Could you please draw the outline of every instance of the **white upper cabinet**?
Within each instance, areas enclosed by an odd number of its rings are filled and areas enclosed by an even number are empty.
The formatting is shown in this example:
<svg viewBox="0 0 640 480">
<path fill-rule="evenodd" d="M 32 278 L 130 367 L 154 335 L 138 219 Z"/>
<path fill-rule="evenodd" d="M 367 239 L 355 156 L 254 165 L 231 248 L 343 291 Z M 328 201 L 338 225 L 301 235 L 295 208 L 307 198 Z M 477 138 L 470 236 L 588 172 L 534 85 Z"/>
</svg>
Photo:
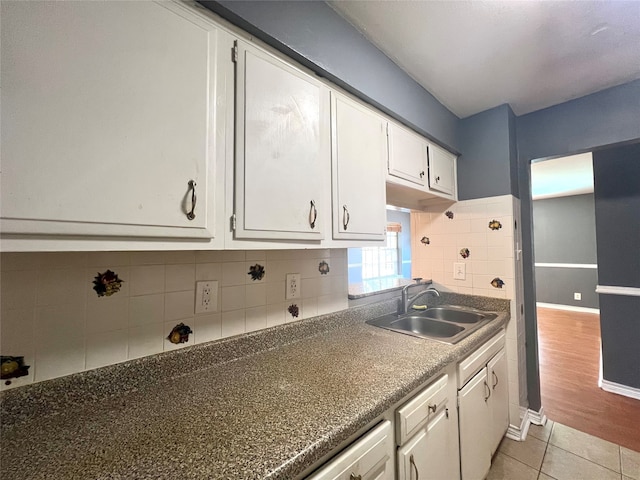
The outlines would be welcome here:
<svg viewBox="0 0 640 480">
<path fill-rule="evenodd" d="M 330 166 L 329 131 L 329 90 L 314 78 L 258 48 L 239 41 L 238 49 L 236 87 L 237 104 L 236 117 L 235 199 L 236 230 L 234 238 L 322 240 L 324 232 L 325 220 L 329 218 L 328 203 L 329 194 L 328 179 Z"/>
<path fill-rule="evenodd" d="M 386 218 L 385 173 L 387 153 L 386 124 L 385 120 L 370 109 L 339 94 L 332 93 L 332 170 L 333 238 L 340 239 L 385 240 Z"/>
<path fill-rule="evenodd" d="M 453 197 L 455 194 L 455 186 L 456 182 L 455 167 L 456 156 L 442 148 L 434 144 L 429 144 L 429 171 L 428 175 L 429 185 L 429 189 Z"/>
<path fill-rule="evenodd" d="M 2 233 L 17 234 L 209 238 L 213 236 L 213 191 L 215 176 L 215 81 L 217 28 L 180 5 L 149 2 L 1 2 L 2 36 L 2 92 Z"/>
<path fill-rule="evenodd" d="M 389 174 L 393 176 L 401 178 L 419 186 L 426 186 L 427 159 L 428 151 L 428 142 L 422 137 L 408 129 L 392 123 L 388 123 L 388 130 L 389 152 Z"/>
</svg>

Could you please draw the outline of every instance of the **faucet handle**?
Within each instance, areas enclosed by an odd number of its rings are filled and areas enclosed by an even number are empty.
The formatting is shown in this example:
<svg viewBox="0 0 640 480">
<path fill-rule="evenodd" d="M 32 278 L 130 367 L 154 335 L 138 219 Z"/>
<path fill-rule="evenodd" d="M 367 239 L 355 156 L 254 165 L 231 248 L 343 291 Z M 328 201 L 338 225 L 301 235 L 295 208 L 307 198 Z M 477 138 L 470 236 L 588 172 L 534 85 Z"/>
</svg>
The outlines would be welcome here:
<svg viewBox="0 0 640 480">
<path fill-rule="evenodd" d="M 420 277 L 413 278 L 414 282 L 415 280 L 418 285 L 423 279 L 422 277 L 421 277 Z"/>
</svg>

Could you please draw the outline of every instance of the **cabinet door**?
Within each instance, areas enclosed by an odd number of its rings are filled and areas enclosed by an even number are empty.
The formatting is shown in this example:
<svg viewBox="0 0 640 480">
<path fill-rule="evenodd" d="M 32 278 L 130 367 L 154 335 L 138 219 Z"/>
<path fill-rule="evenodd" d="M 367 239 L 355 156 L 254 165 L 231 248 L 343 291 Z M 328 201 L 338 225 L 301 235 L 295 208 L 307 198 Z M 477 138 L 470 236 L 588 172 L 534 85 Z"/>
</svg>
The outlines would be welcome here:
<svg viewBox="0 0 640 480">
<path fill-rule="evenodd" d="M 459 477 L 458 455 L 455 451 L 457 445 L 454 438 L 457 433 L 452 427 L 452 421 L 449 417 L 456 412 L 449 413 L 449 408 L 445 408 L 434 418 L 430 421 L 428 425 L 417 434 L 405 445 L 398 449 L 398 480 L 453 480 Z"/>
<path fill-rule="evenodd" d="M 423 187 L 426 181 L 427 158 L 428 152 L 428 144 L 425 139 L 413 132 L 405 128 L 392 123 L 388 123 L 389 153 L 389 174 L 409 181 Z"/>
<path fill-rule="evenodd" d="M 236 124 L 236 231 L 235 238 L 323 239 L 323 220 L 329 214 L 325 208 L 329 194 L 325 184 L 330 166 L 328 143 L 329 129 L 329 99 L 327 89 L 316 80 L 264 51 L 240 42 L 238 60 L 236 86 L 237 101 Z"/>
<path fill-rule="evenodd" d="M 455 156 L 449 152 L 436 145 L 430 143 L 429 148 L 429 189 L 435 191 L 443 193 L 451 196 L 455 196 Z"/>
<path fill-rule="evenodd" d="M 311 480 L 352 480 L 356 478 L 363 480 L 395 480 L 395 474 L 393 457 L 394 453 L 393 432 L 390 421 L 385 421 L 358 440 L 314 474 L 307 478 Z"/>
<path fill-rule="evenodd" d="M 462 480 L 481 480 L 485 478 L 490 468 L 491 458 L 489 439 L 491 430 L 489 421 L 490 415 L 488 400 L 490 395 L 487 380 L 487 371 L 486 366 L 472 378 L 458 393 L 459 403 L 460 456 Z"/>
<path fill-rule="evenodd" d="M 491 395 L 490 400 L 492 433 L 491 450 L 493 455 L 509 426 L 507 364 L 505 352 L 503 348 L 498 354 L 491 359 L 487 366 L 488 372 L 488 381 L 491 387 Z"/>
<path fill-rule="evenodd" d="M 216 28 L 180 5 L 149 2 L 1 2 L 2 38 L 2 224 L 3 233 L 185 237 L 212 237 L 213 231 L 213 195 L 214 175 Z M 191 181 L 195 182 L 195 218 L 187 218 L 193 207 Z"/>
<path fill-rule="evenodd" d="M 333 94 L 332 105 L 332 146 L 333 238 L 350 239 L 384 240 L 386 227 L 385 167 L 387 150 L 385 126 L 386 122 L 371 110 L 338 94 Z"/>
</svg>

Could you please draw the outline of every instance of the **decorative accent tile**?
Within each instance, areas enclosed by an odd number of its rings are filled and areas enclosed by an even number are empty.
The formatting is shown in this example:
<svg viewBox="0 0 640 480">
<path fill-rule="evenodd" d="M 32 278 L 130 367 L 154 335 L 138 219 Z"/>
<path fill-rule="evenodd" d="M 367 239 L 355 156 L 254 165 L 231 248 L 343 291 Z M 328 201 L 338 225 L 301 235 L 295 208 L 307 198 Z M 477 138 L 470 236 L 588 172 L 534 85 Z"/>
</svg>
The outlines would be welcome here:
<svg viewBox="0 0 640 480">
<path fill-rule="evenodd" d="M 502 224 L 497 220 L 494 219 L 489 222 L 489 228 L 492 230 L 498 230 L 502 228 Z"/>
<path fill-rule="evenodd" d="M 287 310 L 293 318 L 297 318 L 299 315 L 299 307 L 295 304 L 293 304 L 289 306 Z"/>
<path fill-rule="evenodd" d="M 505 284 L 505 283 L 503 280 L 498 277 L 496 277 L 491 281 L 491 285 L 495 288 L 502 289 Z"/>
<path fill-rule="evenodd" d="M 189 326 L 182 323 L 178 323 L 172 330 L 167 337 L 167 338 L 171 343 L 176 344 L 185 343 L 189 341 L 189 335 L 193 333 L 193 332 Z"/>
<path fill-rule="evenodd" d="M 259 264 L 254 264 L 256 265 L 250 266 L 249 270 L 248 275 L 250 275 L 252 281 L 261 280 L 264 278 L 265 274 L 265 267 Z"/>
<path fill-rule="evenodd" d="M 464 259 L 468 258 L 470 256 L 470 252 L 468 248 L 462 248 L 459 253 L 460 253 L 460 256 Z"/>
<path fill-rule="evenodd" d="M 454 217 L 454 213 L 451 211 L 449 210 L 445 212 L 445 216 L 450 219 L 453 219 Z"/>
<path fill-rule="evenodd" d="M 430 237 L 423 236 L 420 241 L 423 245 L 429 245 L 431 242 L 429 238 Z"/>
<path fill-rule="evenodd" d="M 321 275 L 326 275 L 329 273 L 330 269 L 330 268 L 329 264 L 325 261 L 324 260 L 319 263 L 318 269 Z"/>
<path fill-rule="evenodd" d="M 6 381 L 5 385 L 11 385 L 11 379 L 26 376 L 29 374 L 28 370 L 31 366 L 25 365 L 24 356 L 0 356 L 0 378 Z"/>
</svg>

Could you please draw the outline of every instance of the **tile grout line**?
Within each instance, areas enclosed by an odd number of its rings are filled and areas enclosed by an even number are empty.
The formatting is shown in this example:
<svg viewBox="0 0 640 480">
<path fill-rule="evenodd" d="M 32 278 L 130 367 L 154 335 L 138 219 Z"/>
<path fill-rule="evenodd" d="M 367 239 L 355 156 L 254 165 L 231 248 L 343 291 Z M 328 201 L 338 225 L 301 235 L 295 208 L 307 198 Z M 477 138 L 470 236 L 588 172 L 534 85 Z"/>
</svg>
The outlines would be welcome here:
<svg viewBox="0 0 640 480">
<path fill-rule="evenodd" d="M 542 469 L 550 441 L 553 430 L 555 427 L 556 423 L 554 422 L 552 426 L 546 441 L 545 448 L 545 450 L 543 454 L 538 475 L 538 479 L 542 473 Z M 547 421 L 549 421 L 548 418 Z M 546 472 L 545 475 L 547 475 Z"/>
</svg>

